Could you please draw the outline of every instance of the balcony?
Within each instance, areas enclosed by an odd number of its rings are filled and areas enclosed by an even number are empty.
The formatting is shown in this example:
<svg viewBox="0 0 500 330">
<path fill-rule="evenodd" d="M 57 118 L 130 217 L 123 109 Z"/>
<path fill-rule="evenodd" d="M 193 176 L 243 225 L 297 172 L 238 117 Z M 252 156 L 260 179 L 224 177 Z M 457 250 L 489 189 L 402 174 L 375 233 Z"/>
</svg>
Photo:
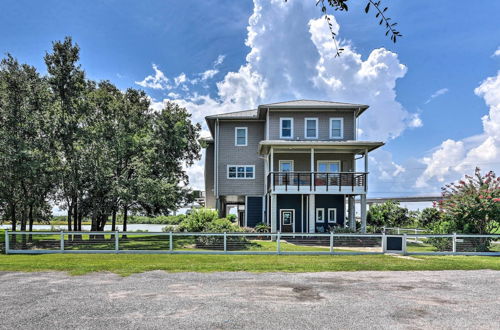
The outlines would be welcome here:
<svg viewBox="0 0 500 330">
<path fill-rule="evenodd" d="M 296 193 L 315 194 L 366 194 L 367 172 L 339 172 L 331 173 L 309 172 L 272 172 L 268 174 L 267 183 L 268 192 L 288 194 Z"/>
</svg>

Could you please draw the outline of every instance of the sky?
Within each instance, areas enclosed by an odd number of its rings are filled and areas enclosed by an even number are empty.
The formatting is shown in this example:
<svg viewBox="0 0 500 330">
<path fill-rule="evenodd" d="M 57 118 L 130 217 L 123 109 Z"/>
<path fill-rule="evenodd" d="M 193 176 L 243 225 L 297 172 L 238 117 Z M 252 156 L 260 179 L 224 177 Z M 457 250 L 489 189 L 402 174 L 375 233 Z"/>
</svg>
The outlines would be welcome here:
<svg viewBox="0 0 500 330">
<path fill-rule="evenodd" d="M 144 89 L 152 99 L 152 107 L 158 109 L 168 100 L 179 103 L 191 112 L 194 121 L 202 123 L 207 135 L 204 117 L 210 114 L 250 109 L 260 104 L 295 99 L 315 99 L 368 104 L 370 108 L 360 118 L 359 139 L 385 141 L 386 146 L 370 154 L 369 197 L 437 195 L 444 184 L 460 179 L 465 174 L 472 174 L 475 167 L 500 173 L 500 1 L 487 0 L 476 3 L 451 0 L 384 0 L 390 16 L 404 36 L 394 45 L 375 19 L 374 12 L 364 13 L 365 0 L 350 1 L 348 13 L 330 11 L 333 27 L 345 51 L 337 58 L 330 33 L 315 0 L 235 0 L 133 1 L 129 0 L 73 1 L 53 1 L 3 0 L 0 4 L 0 50 L 34 66 L 45 74 L 43 56 L 51 47 L 51 42 L 69 36 L 81 47 L 81 63 L 89 79 L 110 80 L 123 90 L 130 87 Z M 203 161 L 187 169 L 193 188 L 203 189 Z"/>
</svg>

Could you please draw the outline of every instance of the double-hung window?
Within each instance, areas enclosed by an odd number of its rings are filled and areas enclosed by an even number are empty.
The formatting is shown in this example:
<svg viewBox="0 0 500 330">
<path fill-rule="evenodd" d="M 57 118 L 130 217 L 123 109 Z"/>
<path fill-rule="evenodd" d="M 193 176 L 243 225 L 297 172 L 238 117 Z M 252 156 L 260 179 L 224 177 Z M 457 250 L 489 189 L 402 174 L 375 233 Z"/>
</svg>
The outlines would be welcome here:
<svg viewBox="0 0 500 330">
<path fill-rule="evenodd" d="M 330 139 L 342 139 L 344 134 L 343 129 L 343 118 L 330 118 Z"/>
<path fill-rule="evenodd" d="M 305 118 L 305 122 L 304 129 L 305 130 L 304 135 L 306 139 L 317 139 L 318 137 L 318 118 Z"/>
<path fill-rule="evenodd" d="M 255 166 L 253 165 L 228 165 L 227 168 L 228 169 L 227 174 L 227 178 L 230 179 L 254 179 L 255 177 Z"/>
<path fill-rule="evenodd" d="M 292 139 L 293 137 L 293 118 L 280 118 L 280 138 L 285 139 Z"/>
<path fill-rule="evenodd" d="M 236 127 L 235 130 L 235 146 L 247 146 L 247 135 L 248 131 L 247 127 Z"/>
</svg>

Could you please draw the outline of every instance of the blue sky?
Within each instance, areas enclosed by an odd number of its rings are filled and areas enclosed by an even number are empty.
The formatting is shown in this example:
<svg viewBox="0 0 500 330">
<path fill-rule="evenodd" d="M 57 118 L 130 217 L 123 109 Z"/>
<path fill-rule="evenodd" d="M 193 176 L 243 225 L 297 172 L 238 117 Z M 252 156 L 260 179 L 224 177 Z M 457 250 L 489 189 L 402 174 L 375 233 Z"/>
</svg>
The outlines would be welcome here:
<svg viewBox="0 0 500 330">
<path fill-rule="evenodd" d="M 404 37 L 393 45 L 371 13 L 367 16 L 363 10 L 365 1 L 351 1 L 349 13 L 334 13 L 340 30 L 339 37 L 349 50 L 339 59 L 329 58 L 328 34 L 314 0 L 264 1 L 162 1 L 45 1 L 5 0 L 0 3 L 0 49 L 3 54 L 9 52 L 20 60 L 34 65 L 44 72 L 43 54 L 51 48 L 51 41 L 70 36 L 81 46 L 81 62 L 90 79 L 109 79 L 122 89 L 129 87 L 144 88 L 160 107 L 163 99 L 174 99 L 191 110 L 196 121 L 213 112 L 238 111 L 262 103 L 297 98 L 317 98 L 371 104 L 370 114 L 361 123 L 364 137 L 388 142 L 382 151 L 373 155 L 370 182 L 372 196 L 425 194 L 438 192 L 442 184 L 458 178 L 478 165 L 485 169 L 500 169 L 500 96 L 500 56 L 493 56 L 500 46 L 500 2 L 491 0 L 473 6 L 466 2 L 418 0 L 384 1 Z M 199 179 L 203 167 L 199 164 L 190 170 L 194 186 L 199 188 L 204 184 Z M 153 88 L 144 79 L 151 75 L 150 83 L 154 79 L 153 63 L 165 78 L 157 80 L 160 88 Z M 318 64 L 324 69 L 323 73 L 317 70 Z"/>
</svg>

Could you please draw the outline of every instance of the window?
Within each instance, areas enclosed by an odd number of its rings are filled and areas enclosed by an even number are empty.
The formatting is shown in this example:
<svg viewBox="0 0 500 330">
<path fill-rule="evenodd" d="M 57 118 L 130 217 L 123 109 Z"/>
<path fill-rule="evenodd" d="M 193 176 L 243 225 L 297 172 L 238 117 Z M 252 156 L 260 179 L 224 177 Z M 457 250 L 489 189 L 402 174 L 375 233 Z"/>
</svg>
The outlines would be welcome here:
<svg viewBox="0 0 500 330">
<path fill-rule="evenodd" d="M 322 173 L 331 173 L 340 172 L 340 161 L 318 161 L 317 164 L 317 172 Z"/>
<path fill-rule="evenodd" d="M 337 221 L 337 209 L 335 208 L 328 208 L 328 223 L 336 223 Z"/>
<path fill-rule="evenodd" d="M 247 134 L 248 130 L 247 127 L 236 127 L 235 130 L 235 146 L 247 146 Z"/>
<path fill-rule="evenodd" d="M 306 139 L 317 139 L 318 137 L 318 118 L 305 118 L 305 124 L 304 126 L 305 130 L 304 134 Z"/>
<path fill-rule="evenodd" d="M 280 138 L 293 138 L 293 118 L 280 118 Z"/>
<path fill-rule="evenodd" d="M 228 165 L 228 169 L 227 176 L 228 179 L 254 179 L 255 167 L 254 165 Z"/>
<path fill-rule="evenodd" d="M 325 219 L 324 216 L 324 209 L 322 208 L 317 208 L 316 211 L 316 223 L 323 223 Z"/>
<path fill-rule="evenodd" d="M 343 137 L 343 118 L 330 118 L 330 138 L 333 139 L 342 139 Z"/>
</svg>

